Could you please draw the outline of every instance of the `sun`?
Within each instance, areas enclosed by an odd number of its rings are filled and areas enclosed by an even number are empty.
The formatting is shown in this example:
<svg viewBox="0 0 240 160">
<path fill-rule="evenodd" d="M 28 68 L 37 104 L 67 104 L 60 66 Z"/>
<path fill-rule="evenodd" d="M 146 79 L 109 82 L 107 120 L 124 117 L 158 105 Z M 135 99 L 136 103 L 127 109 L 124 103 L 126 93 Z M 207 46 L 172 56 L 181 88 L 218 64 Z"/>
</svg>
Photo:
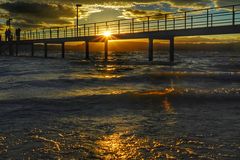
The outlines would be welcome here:
<svg viewBox="0 0 240 160">
<path fill-rule="evenodd" d="M 111 31 L 106 31 L 102 34 L 106 37 L 110 37 L 112 35 Z"/>
</svg>

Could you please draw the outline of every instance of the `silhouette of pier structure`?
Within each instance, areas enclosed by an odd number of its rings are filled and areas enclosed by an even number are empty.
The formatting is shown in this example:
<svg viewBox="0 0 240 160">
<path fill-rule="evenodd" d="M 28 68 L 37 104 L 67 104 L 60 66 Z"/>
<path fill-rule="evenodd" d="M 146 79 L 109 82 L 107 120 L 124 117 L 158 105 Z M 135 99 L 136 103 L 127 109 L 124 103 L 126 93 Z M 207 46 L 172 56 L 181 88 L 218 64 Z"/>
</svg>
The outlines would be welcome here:
<svg viewBox="0 0 240 160">
<path fill-rule="evenodd" d="M 240 4 L 236 5 L 227 6 L 211 8 L 173 13 L 162 14 L 151 16 L 141 17 L 130 19 L 126 19 L 93 23 L 81 24 L 78 27 L 74 26 L 70 26 L 46 28 L 31 30 L 26 30 L 21 32 L 21 40 L 19 41 L 15 40 L 11 42 L 1 42 L 1 46 L 0 53 L 4 50 L 4 46 L 9 49 L 9 54 L 14 56 L 13 49 L 17 57 L 19 51 L 18 47 L 21 45 L 31 45 L 31 56 L 34 56 L 34 44 L 43 44 L 44 48 L 44 57 L 48 57 L 48 44 L 61 44 L 61 55 L 63 59 L 65 56 L 65 42 L 77 42 L 81 41 L 85 42 L 85 58 L 89 60 L 89 42 L 101 42 L 105 44 L 104 54 L 107 61 L 108 57 L 108 40 L 133 39 L 148 39 L 148 60 L 153 62 L 153 47 L 154 49 L 153 41 L 156 39 L 169 40 L 169 61 L 174 63 L 174 40 L 176 37 L 187 36 L 212 35 L 227 34 L 236 34 L 240 33 Z M 105 32 L 112 33 L 106 37 Z"/>
</svg>

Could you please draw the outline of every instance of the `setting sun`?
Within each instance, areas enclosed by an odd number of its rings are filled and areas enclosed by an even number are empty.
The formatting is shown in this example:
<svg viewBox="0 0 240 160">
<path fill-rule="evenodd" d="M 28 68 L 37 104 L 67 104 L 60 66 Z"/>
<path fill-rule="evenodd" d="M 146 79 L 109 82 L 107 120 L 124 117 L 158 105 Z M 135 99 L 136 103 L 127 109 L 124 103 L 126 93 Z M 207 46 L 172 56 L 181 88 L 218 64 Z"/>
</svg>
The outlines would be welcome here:
<svg viewBox="0 0 240 160">
<path fill-rule="evenodd" d="M 111 31 L 106 31 L 102 34 L 106 37 L 110 37 L 112 35 Z"/>
</svg>

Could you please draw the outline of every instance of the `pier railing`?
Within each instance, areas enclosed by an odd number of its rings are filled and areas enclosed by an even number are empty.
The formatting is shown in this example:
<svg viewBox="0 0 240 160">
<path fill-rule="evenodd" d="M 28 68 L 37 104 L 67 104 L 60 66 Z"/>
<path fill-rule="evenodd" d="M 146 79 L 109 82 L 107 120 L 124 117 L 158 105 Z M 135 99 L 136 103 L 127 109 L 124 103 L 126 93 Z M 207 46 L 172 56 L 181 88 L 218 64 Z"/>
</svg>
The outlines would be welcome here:
<svg viewBox="0 0 240 160">
<path fill-rule="evenodd" d="M 107 31 L 111 32 L 111 34 L 125 34 L 146 32 L 171 30 L 190 29 L 210 27 L 224 26 L 235 25 L 240 25 L 240 4 L 236 5 L 197 10 L 187 11 L 182 12 L 161 14 L 143 17 L 138 17 L 131 19 L 125 19 L 93 23 L 81 24 L 78 27 L 78 32 L 76 26 L 70 26 L 58 27 L 46 28 L 31 30 L 22 31 L 21 35 L 21 39 L 24 40 L 52 39 L 55 38 L 65 38 L 91 36 L 103 35 Z"/>
</svg>

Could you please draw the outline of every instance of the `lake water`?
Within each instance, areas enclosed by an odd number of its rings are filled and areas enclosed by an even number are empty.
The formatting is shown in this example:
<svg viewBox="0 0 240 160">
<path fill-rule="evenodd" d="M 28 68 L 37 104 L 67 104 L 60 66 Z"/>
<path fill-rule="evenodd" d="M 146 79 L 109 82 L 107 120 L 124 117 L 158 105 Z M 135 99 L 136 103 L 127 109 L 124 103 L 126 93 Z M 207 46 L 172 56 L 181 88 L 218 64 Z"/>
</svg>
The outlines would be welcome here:
<svg viewBox="0 0 240 160">
<path fill-rule="evenodd" d="M 148 63 L 146 52 L 130 52 L 128 53 L 111 53 L 109 64 L 100 63 L 103 54 L 95 53 L 91 58 L 91 62 L 86 62 L 72 57 L 83 57 L 84 55 L 68 53 L 68 59 L 52 58 L 10 57 L 0 56 L 0 159 L 205 159 L 236 159 L 240 159 L 240 53 L 216 52 L 177 52 L 176 57 L 177 64 L 173 66 L 163 65 L 157 62 L 153 64 Z M 155 53 L 155 61 L 166 61 L 168 55 Z M 60 54 L 52 54 L 52 56 L 60 56 Z M 42 52 L 37 54 L 41 56 Z"/>
</svg>

